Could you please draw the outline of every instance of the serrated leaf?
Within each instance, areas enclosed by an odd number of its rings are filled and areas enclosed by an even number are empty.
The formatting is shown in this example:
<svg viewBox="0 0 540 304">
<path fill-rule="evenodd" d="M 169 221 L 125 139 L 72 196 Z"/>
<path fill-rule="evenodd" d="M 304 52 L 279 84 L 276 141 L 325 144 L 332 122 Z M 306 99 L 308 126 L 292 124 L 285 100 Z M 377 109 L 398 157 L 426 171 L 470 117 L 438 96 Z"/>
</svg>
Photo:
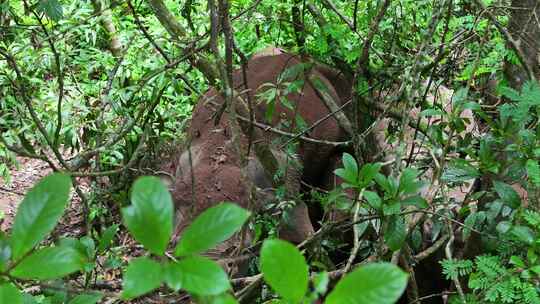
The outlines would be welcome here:
<svg viewBox="0 0 540 304">
<path fill-rule="evenodd" d="M 66 246 L 58 246 L 54 247 L 48 247 L 40 249 L 25 257 L 15 268 L 10 271 L 10 275 L 17 278 L 24 279 L 34 279 L 43 280 L 59 278 L 80 270 L 84 264 L 85 258 L 79 251 L 74 248 Z"/>
<path fill-rule="evenodd" d="M 12 228 L 11 240 L 12 259 L 16 260 L 25 254 L 35 246 L 49 233 L 53 230 L 64 211 L 68 201 L 71 184 L 71 180 L 69 176 L 63 174 L 55 173 L 41 179 L 26 195 L 19 207 Z"/>
<path fill-rule="evenodd" d="M 250 212 L 230 202 L 223 202 L 216 206 L 207 209 L 194 220 L 191 225 L 186 228 L 182 235 L 179 243 L 175 250 L 175 255 L 180 256 L 184 256 L 203 252 L 228 239 L 241 228 L 250 216 Z"/>
<path fill-rule="evenodd" d="M 339 281 L 336 286 L 326 299 L 324 304 L 391 304 L 396 302 L 403 293 L 407 284 L 408 275 L 396 266 L 389 263 L 374 263 L 368 265 L 359 267 Z"/>
<path fill-rule="evenodd" d="M 203 296 L 219 295 L 231 288 L 226 272 L 215 262 L 207 258 L 199 256 L 184 258 L 177 262 L 167 264 L 165 271 L 165 280 L 168 286 L 177 291 L 180 287 L 192 294 Z"/>
<path fill-rule="evenodd" d="M 145 176 L 136 180 L 133 186 L 131 197 L 132 205 L 122 209 L 122 216 L 125 224 L 131 235 L 147 249 L 151 252 L 157 255 L 163 255 L 171 237 L 173 226 L 173 208 L 172 199 L 169 191 L 157 177 L 151 176 Z"/>
<path fill-rule="evenodd" d="M 145 294 L 157 288 L 161 285 L 163 279 L 162 268 L 160 264 L 146 257 L 142 257 L 131 260 L 123 276 L 123 285 L 122 298 L 127 300 L 135 298 Z"/>
<path fill-rule="evenodd" d="M 303 256 L 297 248 L 291 244 L 285 241 L 277 239 L 272 239 L 264 241 L 261 251 L 260 257 L 261 269 L 265 281 L 282 297 L 292 302 L 298 303 L 306 294 L 308 287 L 308 266 Z"/>
</svg>

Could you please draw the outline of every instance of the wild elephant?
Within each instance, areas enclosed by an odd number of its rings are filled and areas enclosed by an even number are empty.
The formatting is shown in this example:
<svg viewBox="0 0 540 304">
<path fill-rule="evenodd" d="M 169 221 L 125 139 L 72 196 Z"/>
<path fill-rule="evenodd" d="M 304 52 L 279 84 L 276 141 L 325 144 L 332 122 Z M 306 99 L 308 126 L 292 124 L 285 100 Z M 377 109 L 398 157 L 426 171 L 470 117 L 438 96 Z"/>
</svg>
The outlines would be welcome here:
<svg viewBox="0 0 540 304">
<path fill-rule="evenodd" d="M 211 88 L 200 100 L 194 108 L 191 121 L 187 132 L 190 144 L 171 166 L 173 179 L 171 190 L 177 212 L 178 231 L 181 239 L 181 232 L 198 214 L 222 201 L 232 201 L 247 209 L 257 212 L 262 208 L 267 200 L 274 198 L 273 175 L 277 172 L 269 172 L 255 152 L 257 145 L 264 145 L 270 148 L 278 162 L 283 165 L 290 158 L 296 158 L 301 165 L 300 169 L 289 167 L 287 172 L 292 178 L 286 180 L 289 188 L 300 189 L 300 179 L 312 184 L 321 179 L 329 164 L 328 159 L 337 149 L 332 145 L 301 141 L 295 155 L 289 155 L 282 152 L 271 142 L 282 136 L 271 130 L 272 127 L 290 133 L 294 131 L 283 126 L 302 119 L 306 126 L 315 126 L 304 135 L 312 139 L 337 142 L 345 139 L 346 135 L 323 102 L 315 88 L 302 81 L 297 82 L 301 87 L 297 90 L 288 90 L 283 80 L 285 74 L 289 73 L 305 61 L 298 57 L 278 49 L 267 49 L 251 58 L 247 64 L 244 77 L 243 69 L 234 70 L 233 79 L 234 89 L 240 100 L 251 101 L 254 119 L 258 124 L 257 132 L 250 136 L 250 124 L 244 119 L 239 143 L 247 161 L 242 163 L 232 141 L 231 121 L 227 112 L 223 113 L 218 123 L 214 123 L 215 113 L 224 104 L 224 99 L 215 88 Z M 314 231 L 306 206 L 301 200 L 296 200 L 296 204 L 291 213 L 291 219 L 280 231 L 280 237 L 296 243 L 306 239 Z M 342 103 L 347 93 L 337 92 L 333 83 L 339 84 L 339 76 L 321 65 L 310 68 L 309 73 L 314 76 L 324 85 L 327 94 L 338 103 Z M 238 246 L 238 239 L 234 238 L 216 250 L 214 254 L 221 256 L 230 249 Z M 273 92 L 282 97 L 281 101 L 269 99 L 265 92 L 271 89 L 284 91 Z M 304 71 L 287 80 L 288 84 L 304 77 Z M 274 103 L 272 119 L 268 121 L 268 109 L 270 103 Z M 330 81 L 325 75 L 334 76 Z M 249 241 L 249 234 L 242 239 Z M 248 184 L 255 186 L 256 192 Z M 251 152 L 246 156 L 249 147 Z"/>
</svg>

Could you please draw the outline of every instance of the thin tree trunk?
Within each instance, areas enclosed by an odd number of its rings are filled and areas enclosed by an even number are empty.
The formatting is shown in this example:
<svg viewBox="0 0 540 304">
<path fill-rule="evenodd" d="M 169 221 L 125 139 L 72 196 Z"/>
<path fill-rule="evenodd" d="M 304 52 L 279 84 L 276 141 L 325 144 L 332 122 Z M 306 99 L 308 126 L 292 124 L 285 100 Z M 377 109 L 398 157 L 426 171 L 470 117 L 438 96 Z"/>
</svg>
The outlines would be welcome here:
<svg viewBox="0 0 540 304">
<path fill-rule="evenodd" d="M 115 25 L 112 18 L 112 14 L 110 8 L 108 8 L 108 2 L 106 6 L 103 0 L 92 0 L 92 5 L 94 9 L 95 13 L 101 15 L 101 23 L 104 29 L 107 34 L 109 41 L 109 49 L 114 57 L 120 57 L 123 50 L 123 46 L 117 35 Z"/>
<path fill-rule="evenodd" d="M 510 18 L 508 26 L 508 30 L 513 37 L 518 43 L 523 51 L 525 57 L 524 59 L 526 63 L 532 70 L 537 79 L 540 79 L 540 1 L 536 0 L 512 0 Z M 518 89 L 529 79 L 525 70 L 522 66 L 506 62 L 505 64 L 504 71 L 512 87 Z"/>
</svg>

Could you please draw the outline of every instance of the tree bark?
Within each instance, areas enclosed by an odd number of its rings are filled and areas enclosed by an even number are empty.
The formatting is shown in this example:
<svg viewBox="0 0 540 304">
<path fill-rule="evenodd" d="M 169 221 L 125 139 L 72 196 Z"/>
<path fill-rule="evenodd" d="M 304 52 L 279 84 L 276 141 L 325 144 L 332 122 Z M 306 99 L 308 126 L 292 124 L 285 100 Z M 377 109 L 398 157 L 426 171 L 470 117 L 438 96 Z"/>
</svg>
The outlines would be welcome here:
<svg viewBox="0 0 540 304">
<path fill-rule="evenodd" d="M 508 26 L 508 30 L 513 37 L 518 43 L 522 50 L 524 55 L 524 61 L 532 70 L 537 79 L 540 79 L 540 25 L 539 21 L 540 15 L 540 1 L 536 0 L 512 0 L 510 17 Z M 519 89 L 528 79 L 527 73 L 522 66 L 506 62 L 504 68 L 504 72 L 509 81 L 510 85 L 515 89 Z"/>
<path fill-rule="evenodd" d="M 108 8 L 108 4 L 104 6 L 104 2 L 101 0 L 92 0 L 92 5 L 94 9 L 95 13 L 101 15 L 101 23 L 104 29 L 107 34 L 109 41 L 109 49 L 113 55 L 113 56 L 118 57 L 122 56 L 123 46 L 117 35 L 115 25 L 112 18 L 112 14 L 110 8 Z"/>
</svg>

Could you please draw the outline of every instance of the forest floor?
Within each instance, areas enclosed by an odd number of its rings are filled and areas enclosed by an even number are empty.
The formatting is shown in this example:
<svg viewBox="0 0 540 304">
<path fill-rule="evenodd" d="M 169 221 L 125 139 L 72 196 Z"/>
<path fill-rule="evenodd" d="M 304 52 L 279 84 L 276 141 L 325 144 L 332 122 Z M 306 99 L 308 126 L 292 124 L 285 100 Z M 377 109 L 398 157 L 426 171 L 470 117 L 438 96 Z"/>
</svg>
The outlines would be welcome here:
<svg viewBox="0 0 540 304">
<path fill-rule="evenodd" d="M 18 166 L 10 167 L 11 181 L 8 183 L 0 177 L 0 230 L 5 232 L 10 228 L 13 223 L 18 207 L 27 192 L 42 178 L 53 171 L 46 162 L 36 159 L 21 157 L 17 157 Z M 83 220 L 82 215 L 82 209 L 80 205 L 80 200 L 76 194 L 72 192 L 71 201 L 64 216 L 60 221 L 55 234 L 60 235 L 78 235 Z"/>
</svg>

